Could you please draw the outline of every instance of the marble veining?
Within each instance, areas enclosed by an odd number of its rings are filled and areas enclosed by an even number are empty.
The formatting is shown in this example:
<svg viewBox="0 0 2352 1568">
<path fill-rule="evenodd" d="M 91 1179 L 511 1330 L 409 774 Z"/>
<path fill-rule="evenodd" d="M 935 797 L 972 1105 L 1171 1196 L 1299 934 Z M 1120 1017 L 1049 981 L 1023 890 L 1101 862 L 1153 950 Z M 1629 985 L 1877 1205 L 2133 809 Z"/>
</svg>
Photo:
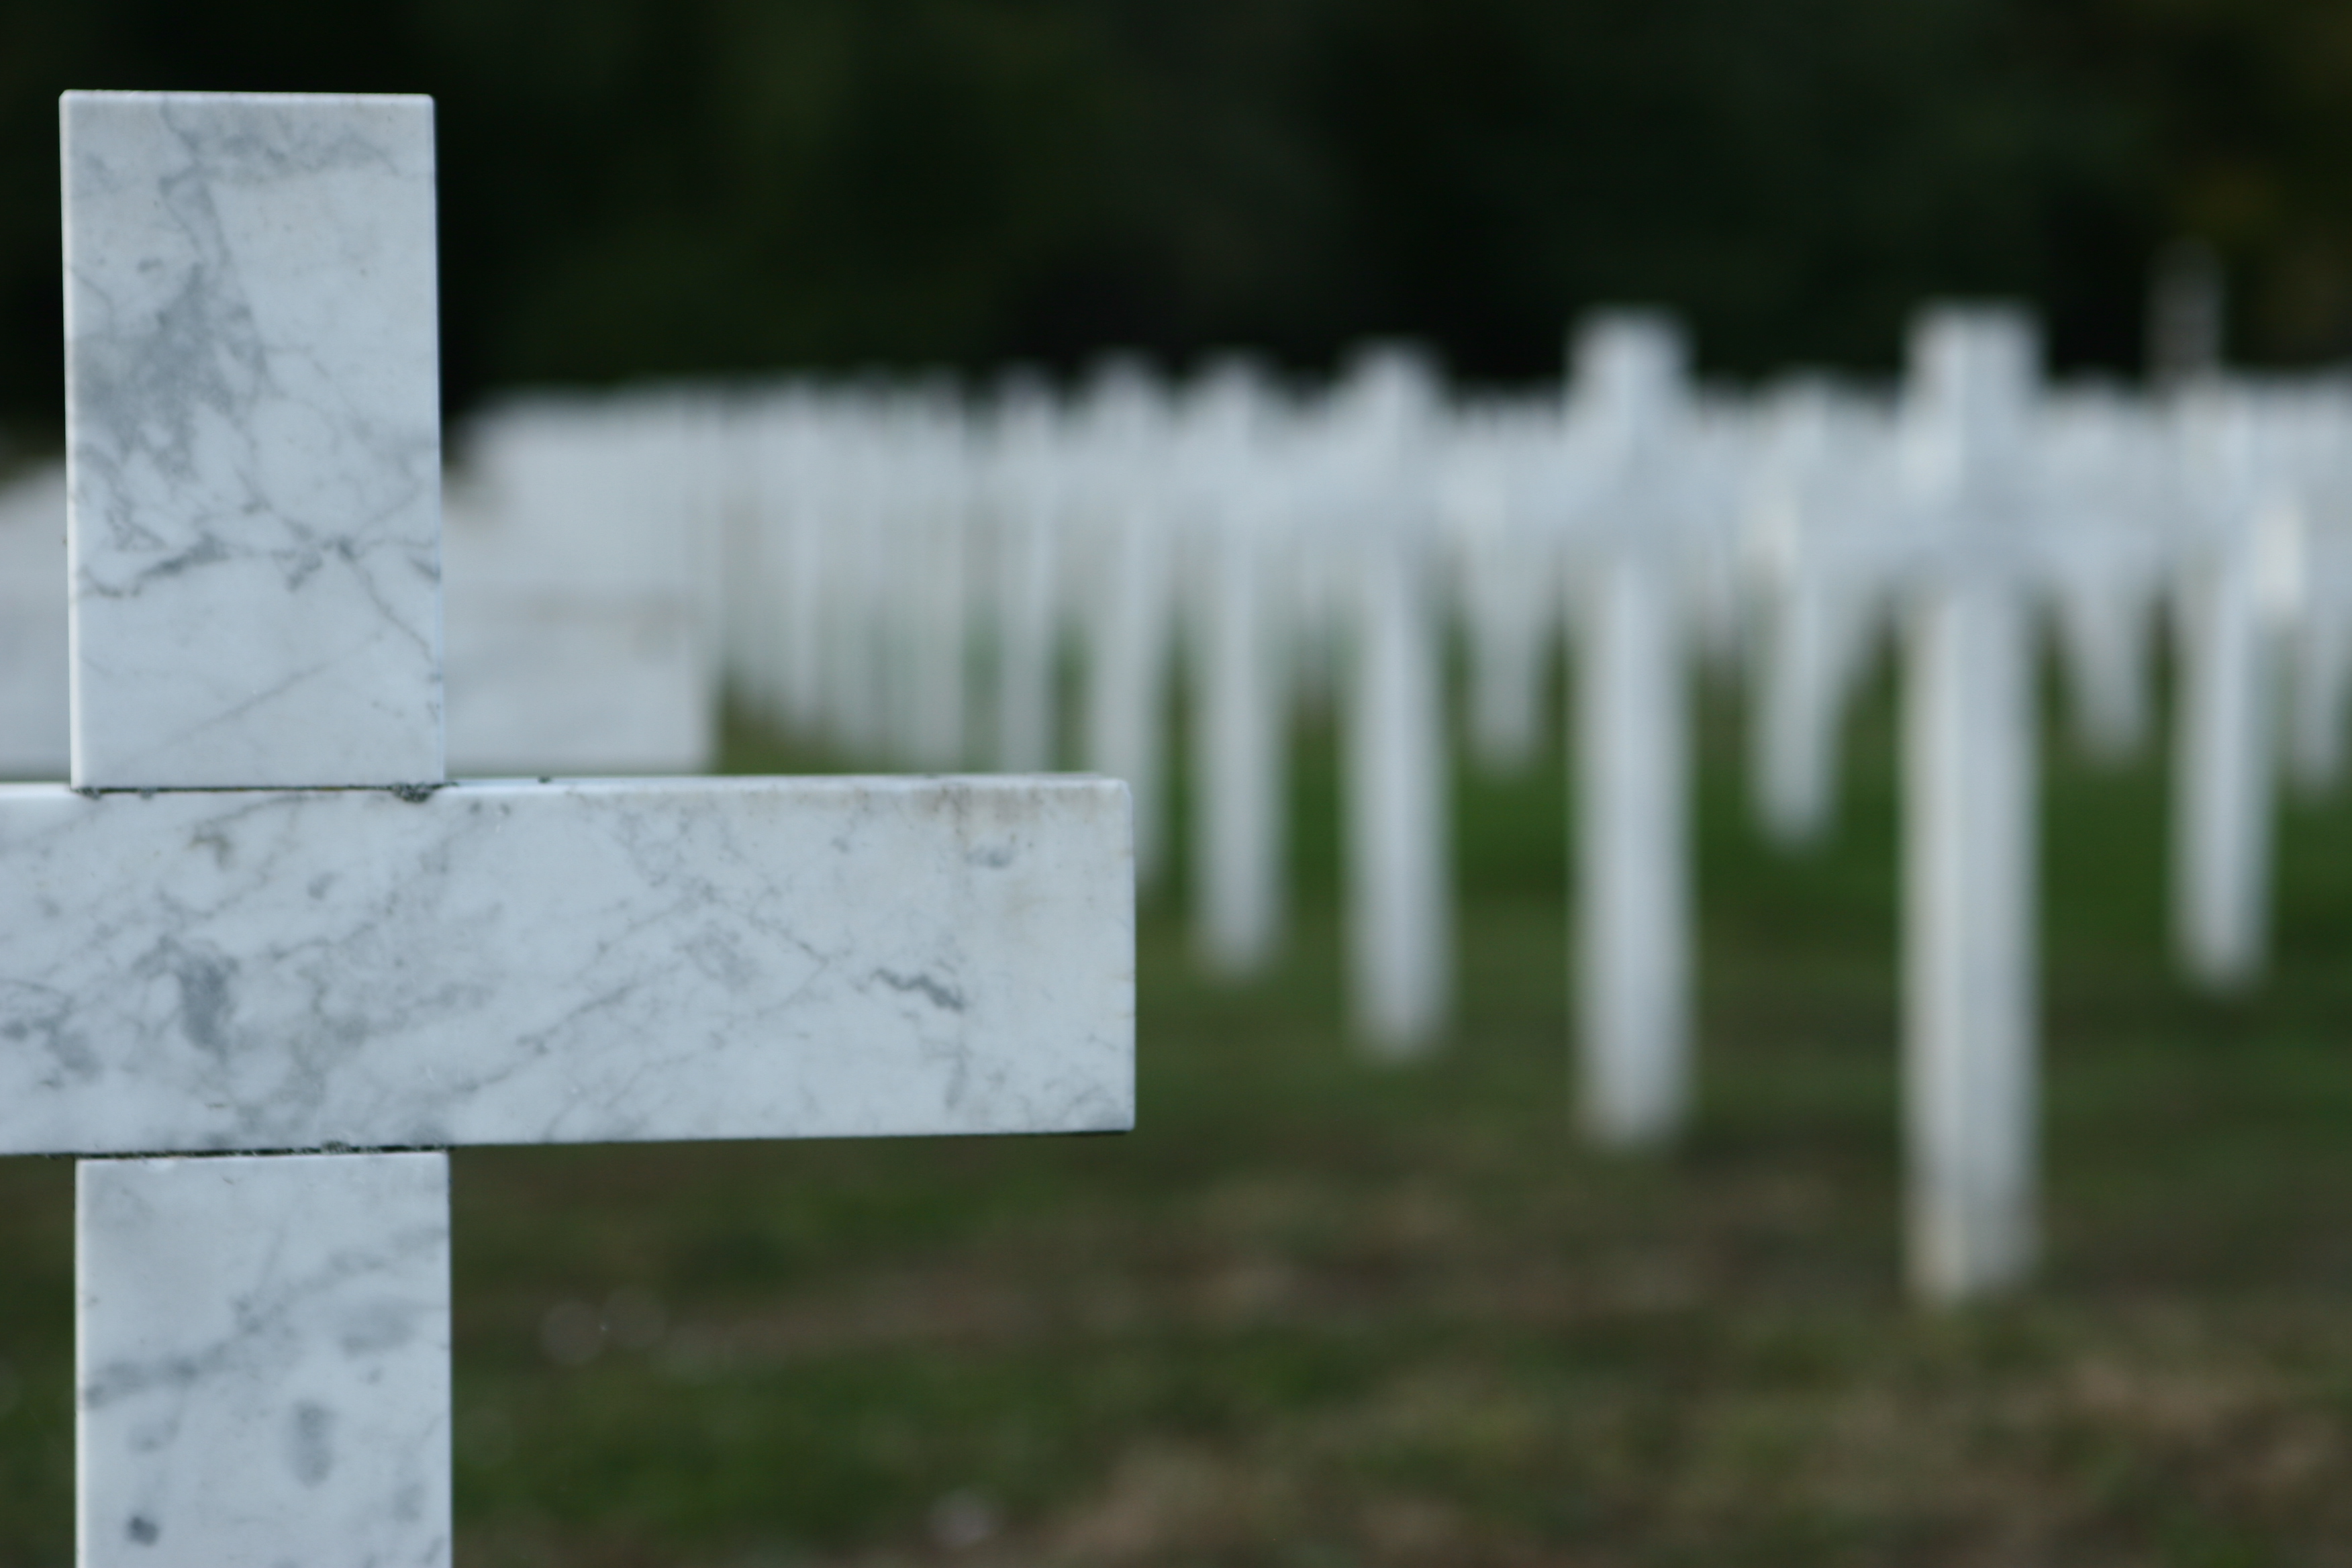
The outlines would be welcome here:
<svg viewBox="0 0 2352 1568">
<path fill-rule="evenodd" d="M 432 107 L 427 99 L 75 92 L 63 100 L 75 783 L 89 787 L 337 785 L 432 782 L 442 778 L 439 575 L 439 454 Z"/>
<path fill-rule="evenodd" d="M 387 791 L 79 793 L 44 784 L 0 789 L 0 1152 L 149 1152 L 719 1138 L 1110 1131 L 1132 1125 L 1132 876 L 1126 786 L 1103 779 L 819 779 L 453 784 L 412 800 Z"/>
<path fill-rule="evenodd" d="M 449 1426 L 449 1234 L 446 1155 L 413 1154 L 84 1162 L 78 1176 L 78 1498 L 83 1568 L 218 1568 L 234 1564 L 436 1568 L 450 1562 Z"/>
</svg>

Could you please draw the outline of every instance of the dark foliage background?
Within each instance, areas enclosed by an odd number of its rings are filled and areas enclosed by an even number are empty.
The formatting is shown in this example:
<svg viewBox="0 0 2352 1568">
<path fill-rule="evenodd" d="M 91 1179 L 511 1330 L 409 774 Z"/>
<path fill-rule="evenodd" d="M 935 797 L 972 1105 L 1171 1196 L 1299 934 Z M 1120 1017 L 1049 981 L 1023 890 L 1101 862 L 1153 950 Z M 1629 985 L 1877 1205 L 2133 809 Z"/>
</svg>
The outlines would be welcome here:
<svg viewBox="0 0 2352 1568">
<path fill-rule="evenodd" d="M 361 6 L 294 0 L 0 0 L 0 419 L 53 418 L 59 382 L 54 95 L 67 86 L 428 90 L 440 100 L 447 382 L 458 405 L 492 384 L 813 365 L 1075 363 L 1119 344 L 1176 361 L 1237 342 L 1312 366 L 1368 332 L 1425 337 L 1465 375 L 1515 379 L 1555 369 L 1563 323 L 1596 300 L 1659 300 L 1686 310 L 1714 369 L 1892 363 L 1904 314 L 1926 294 L 1998 291 L 2039 300 L 2063 363 L 2135 366 L 2148 256 L 2168 237 L 2201 236 L 2230 266 L 2236 350 L 2256 362 L 2312 363 L 2352 349 L 2352 8 L 2336 0 L 425 0 Z"/>
</svg>

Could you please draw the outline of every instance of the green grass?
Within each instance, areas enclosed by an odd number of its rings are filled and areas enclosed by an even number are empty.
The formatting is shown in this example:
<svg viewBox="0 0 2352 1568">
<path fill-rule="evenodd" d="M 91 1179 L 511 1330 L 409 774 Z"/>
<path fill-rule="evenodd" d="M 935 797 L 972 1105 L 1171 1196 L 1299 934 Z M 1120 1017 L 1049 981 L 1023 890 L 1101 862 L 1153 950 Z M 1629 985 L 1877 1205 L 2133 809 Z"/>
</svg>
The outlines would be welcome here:
<svg viewBox="0 0 2352 1568">
<path fill-rule="evenodd" d="M 1189 963 L 1180 881 L 1147 904 L 1141 926 L 1140 1129 L 1129 1138 L 462 1152 L 456 1159 L 459 1559 L 469 1566 L 1048 1562 L 1155 1564 L 2295 1563 L 2342 1560 L 2352 1514 L 2352 802 L 2292 810 L 2284 820 L 2275 976 L 2254 998 L 2224 1005 L 2185 994 L 2164 960 L 2162 769 L 2086 770 L 2058 737 L 2045 753 L 2048 1266 L 2031 1294 L 1960 1314 L 1918 1310 L 1898 1290 L 1893 708 L 1882 689 L 1856 718 L 1839 831 L 1817 855 L 1780 855 L 1749 831 L 1731 709 L 1706 704 L 1701 810 L 1703 1103 L 1693 1132 L 1671 1158 L 1610 1161 L 1575 1145 L 1568 1106 L 1564 770 L 1556 752 L 1520 781 L 1460 781 L 1462 1022 L 1442 1056 L 1405 1069 L 1370 1065 L 1341 1034 L 1334 789 L 1328 736 L 1306 733 L 1295 775 L 1297 915 L 1281 968 L 1249 987 L 1210 986 Z M 69 1166 L 1 1163 L 0 1564 L 64 1564 L 69 1556 Z M 565 1301 L 605 1310 L 632 1331 L 582 1365 L 550 1358 L 548 1314 Z M 734 766 L 808 767 L 738 725 Z"/>
</svg>

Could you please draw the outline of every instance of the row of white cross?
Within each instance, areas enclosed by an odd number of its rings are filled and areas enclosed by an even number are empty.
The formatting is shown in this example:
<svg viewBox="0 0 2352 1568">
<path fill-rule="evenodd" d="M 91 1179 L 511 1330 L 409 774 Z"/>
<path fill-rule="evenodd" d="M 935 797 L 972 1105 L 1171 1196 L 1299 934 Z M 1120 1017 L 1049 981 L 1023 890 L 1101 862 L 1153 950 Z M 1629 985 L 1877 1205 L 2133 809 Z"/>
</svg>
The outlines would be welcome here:
<svg viewBox="0 0 2352 1568">
<path fill-rule="evenodd" d="M 1131 857 L 1125 786 L 1105 779 L 777 779 L 452 784 L 444 776 L 439 416 L 431 103 L 425 99 L 69 93 L 63 105 L 70 574 L 71 784 L 0 785 L 0 1153 L 78 1153 L 78 1560 L 101 1565 L 445 1564 L 450 1562 L 448 1146 L 470 1143 L 1121 1130 L 1133 1121 Z"/>
<path fill-rule="evenodd" d="M 1220 967 L 1246 971 L 1270 957 L 1282 927 L 1283 759 L 1292 710 L 1338 699 L 1348 735 L 1360 973 L 1392 986 L 1360 1007 L 1372 1037 L 1407 1049 L 1445 1016 L 1443 816 L 1441 637 L 1459 628 L 1469 653 L 1463 729 L 1481 763 L 1525 766 L 1546 730 L 1545 671 L 1563 631 L 1580 647 L 1580 755 L 1675 776 L 1646 717 L 1680 700 L 1633 689 L 1696 656 L 1738 663 L 1750 694 L 1754 807 L 1773 837 L 1802 846 L 1832 824 L 1843 702 L 1885 637 L 1936 584 L 2002 556 L 2061 654 L 2079 742 L 2102 758 L 2129 754 L 2147 738 L 2156 631 L 2173 627 L 2182 676 L 2178 931 L 2186 965 L 2216 986 L 2247 983 L 2261 966 L 2264 825 L 2275 750 L 2304 785 L 2329 785 L 2341 769 L 2352 624 L 2352 399 L 2338 384 L 2205 383 L 2162 399 L 2040 384 L 2027 323 L 1982 310 L 1923 322 L 1907 385 L 1893 398 L 1813 380 L 1736 397 L 1694 387 L 1667 323 L 1617 317 L 1586 332 L 1565 395 L 1449 403 L 1409 354 L 1373 354 L 1332 395 L 1297 396 L 1236 364 L 1175 389 L 1126 368 L 1065 401 L 1025 384 L 974 406 L 936 385 L 656 392 L 508 405 L 476 421 L 453 498 L 451 641 L 478 651 L 451 680 L 471 748 L 529 772 L 621 756 L 623 771 L 684 771 L 706 757 L 720 679 L 780 727 L 901 766 L 1027 769 L 1076 760 L 1134 784 L 1145 875 L 1164 860 L 1171 699 L 1181 689 L 1193 720 L 1200 945 Z M 1615 884 L 1675 854 L 1641 809 L 1674 792 L 1601 769 L 1580 777 L 1594 800 L 1593 874 Z"/>
<path fill-rule="evenodd" d="M 656 392 L 586 405 L 519 404 L 479 427 L 469 492 L 591 542 L 654 521 L 719 567 L 712 601 L 733 689 L 779 726 L 905 765 L 1038 767 L 1068 754 L 1134 785 L 1146 874 L 1164 857 L 1171 696 L 1185 692 L 1193 773 L 1195 917 L 1203 956 L 1232 973 L 1268 963 L 1283 929 L 1285 752 L 1297 704 L 1334 706 L 1343 738 L 1349 952 L 1357 1026 L 1377 1050 L 1411 1055 L 1437 1039 L 1452 1004 L 1445 638 L 1458 626 L 1469 653 L 1465 729 L 1484 763 L 1522 766 L 1538 751 L 1552 647 L 1573 642 L 1579 1109 L 1591 1135 L 1616 1145 L 1670 1139 L 1690 1102 L 1689 685 L 1699 658 L 1736 659 L 1749 686 L 1756 814 L 1791 846 L 1819 838 L 1834 817 L 1841 713 L 1876 646 L 1899 632 L 1906 679 L 1906 994 L 1921 1287 L 1957 1295 L 2015 1279 L 2030 1259 L 2034 1026 L 2033 665 L 2043 628 L 2054 634 L 2082 744 L 2102 757 L 2130 753 L 2148 733 L 2156 630 L 2171 626 L 2178 667 L 2177 932 L 2190 973 L 2218 988 L 2253 981 L 2262 961 L 2277 690 L 2290 700 L 2284 754 L 2305 784 L 2333 782 L 2352 655 L 2352 395 L 2334 383 L 2195 382 L 2163 397 L 2042 384 L 2030 321 L 1980 309 L 1925 317 L 1895 395 L 1803 380 L 1741 396 L 1696 387 L 1669 322 L 1621 315 L 1587 329 L 1559 395 L 1451 403 L 1412 355 L 1374 353 L 1328 395 L 1297 395 L 1235 363 L 1179 389 L 1118 367 L 1070 399 L 1018 381 L 972 405 L 941 384 Z"/>
<path fill-rule="evenodd" d="M 1378 852 L 1443 813 L 1410 737 L 1437 722 L 1400 651 L 1416 606 L 1468 636 L 1467 738 L 1488 764 L 1524 765 L 1544 728 L 1543 671 L 1563 620 L 1588 625 L 1592 723 L 1609 729 L 1611 652 L 1627 634 L 1627 536 L 1664 576 L 1681 642 L 1745 659 L 1752 700 L 1752 780 L 1761 825 L 1792 845 L 1819 837 L 1833 816 L 1842 702 L 1885 629 L 1951 552 L 1918 490 L 1929 449 L 1926 361 L 1903 403 L 1806 383 L 1734 401 L 1681 385 L 1671 334 L 1624 321 L 1593 333 L 1574 399 L 1447 407 L 1396 358 L 1324 403 L 1290 399 L 1238 370 L 1178 395 L 1130 373 L 1064 406 L 1027 388 L 975 416 L 939 389 L 731 395 L 689 389 L 509 404 L 473 422 L 451 498 L 446 558 L 449 755 L 460 773 L 693 772 L 711 760 L 721 674 L 778 724 L 898 765 L 1039 767 L 1062 755 L 1133 782 L 1147 877 L 1164 855 L 1164 739 L 1178 652 L 1200 727 L 1199 908 L 1203 952 L 1230 969 L 1264 963 L 1281 928 L 1280 762 L 1289 706 L 1327 698 L 1360 633 L 1368 677 L 1351 687 L 1364 910 L 1436 901 L 1402 955 L 1443 949 L 1443 855 Z M 2129 752 L 2147 732 L 2153 610 L 2170 603 L 2185 656 L 2179 934 L 2189 968 L 2212 984 L 2243 984 L 2261 963 L 2263 813 L 2272 784 L 2262 695 L 2284 673 L 2284 756 L 2300 784 L 2325 786 L 2339 772 L 2352 644 L 2352 560 L 2340 522 L 2346 403 L 2336 387 L 2231 384 L 2147 404 L 2105 391 L 2017 389 L 2028 402 L 2028 576 L 2061 646 L 2082 742 L 2102 756 Z M 40 474 L 0 496 L 0 773 L 63 771 L 63 611 L 42 601 L 63 487 Z M 1365 1010 L 1409 1037 L 1444 1016 L 1442 959 L 1367 963 L 1420 1001 Z M 1607 409 L 1649 397 L 1664 456 L 1608 479 Z M 1361 421 L 1386 395 L 1407 460 L 1370 456 Z M 1075 742 L 1060 734 L 1062 676 L 1081 671 Z"/>
<path fill-rule="evenodd" d="M 2162 397 L 2043 384 L 2032 323 L 2016 310 L 1972 308 L 1924 316 L 1895 395 L 1805 381 L 1745 395 L 1696 388 L 1675 329 L 1654 316 L 1602 319 L 1582 332 L 1561 395 L 1450 403 L 1410 354 L 1373 353 L 1328 395 L 1297 395 L 1232 364 L 1179 390 L 1120 370 L 1065 402 L 1028 385 L 970 407 L 936 387 L 796 389 L 713 404 L 712 418 L 740 432 L 715 516 L 730 531 L 730 679 L 756 707 L 787 728 L 923 766 L 989 748 L 1001 766 L 1036 766 L 1064 749 L 1136 787 L 1142 865 L 1160 855 L 1172 694 L 1184 692 L 1193 776 L 1193 911 L 1204 956 L 1236 972 L 1266 963 L 1282 929 L 1284 753 L 1295 705 L 1328 700 L 1341 732 L 1349 967 L 1357 1026 L 1376 1050 L 1410 1055 L 1438 1038 L 1451 1006 L 1446 637 L 1458 626 L 1468 648 L 1465 727 L 1475 753 L 1498 766 L 1526 763 L 1543 734 L 1547 665 L 1559 638 L 1571 643 L 1579 1114 L 1593 1137 L 1618 1145 L 1664 1142 L 1685 1122 L 1691 1088 L 1690 685 L 1700 658 L 1736 659 L 1749 685 L 1759 820 L 1791 845 L 1817 838 L 1832 821 L 1845 700 L 1889 633 L 1899 638 L 1905 686 L 1904 982 L 1916 1283 L 1933 1296 L 1966 1295 L 2019 1279 L 2032 1257 L 2037 644 L 2052 633 L 2084 745 L 2111 758 L 2146 742 L 2159 627 L 2175 634 L 2177 937 L 2190 973 L 2217 988 L 2251 984 L 2262 964 L 2279 689 L 2292 700 L 2286 753 L 2308 784 L 2335 779 L 2352 654 L 2352 392 L 2332 382 L 2198 382 Z M 1064 671 L 1076 674 L 1075 744 L 1054 732 Z"/>
<path fill-rule="evenodd" d="M 2119 755 L 2145 741 L 2158 608 L 2178 633 L 2177 934 L 2190 973 L 2216 987 L 2249 983 L 2262 963 L 2278 665 L 2292 665 L 2287 756 L 2307 784 L 2335 777 L 2352 640 L 2352 402 L 2332 383 L 2194 384 L 2164 399 L 2041 384 L 2030 323 L 1981 310 L 1925 319 L 1898 396 L 1804 381 L 1739 397 L 1694 387 L 1669 322 L 1617 316 L 1583 332 L 1562 395 L 1450 404 L 1410 354 L 1373 353 L 1330 395 L 1298 396 L 1234 363 L 1177 390 L 1126 367 L 1068 400 L 1020 382 L 974 407 L 940 385 L 662 391 L 505 405 L 473 426 L 450 545 L 452 643 L 472 644 L 515 770 L 553 772 L 636 735 L 638 766 L 686 768 L 707 745 L 719 648 L 733 689 L 778 724 L 899 765 L 1042 767 L 1066 754 L 1133 784 L 1144 873 L 1164 856 L 1170 696 L 1182 686 L 1192 729 L 1195 915 L 1202 954 L 1232 973 L 1266 963 L 1283 928 L 1285 753 L 1295 704 L 1336 700 L 1345 741 L 1349 964 L 1359 1029 L 1378 1050 L 1410 1055 L 1438 1037 L 1452 1005 L 1444 636 L 1466 634 L 1468 738 L 1487 763 L 1523 765 L 1542 737 L 1546 666 L 1563 629 L 1574 643 L 1579 1103 L 1593 1136 L 1632 1145 L 1671 1138 L 1689 1103 L 1692 943 L 1686 709 L 1691 663 L 1710 653 L 1745 661 L 1759 819 L 1792 845 L 1819 837 L 1833 817 L 1842 708 L 1885 631 L 1909 637 L 1908 1031 L 1917 1081 L 1955 1087 L 1915 1097 L 1919 1147 L 1997 1148 L 2005 1183 L 2030 1155 L 2033 922 L 2031 668 L 2038 627 L 2054 629 L 2084 743 Z M 1988 1094 L 1998 1134 L 1936 1130 Z M 2014 1262 L 1949 1268 L 1960 1290 L 2014 1276 Z M 1076 742 L 1059 733 L 1068 670 L 1077 673 Z M 1971 1090 L 1960 1063 L 2007 1063 Z"/>
</svg>

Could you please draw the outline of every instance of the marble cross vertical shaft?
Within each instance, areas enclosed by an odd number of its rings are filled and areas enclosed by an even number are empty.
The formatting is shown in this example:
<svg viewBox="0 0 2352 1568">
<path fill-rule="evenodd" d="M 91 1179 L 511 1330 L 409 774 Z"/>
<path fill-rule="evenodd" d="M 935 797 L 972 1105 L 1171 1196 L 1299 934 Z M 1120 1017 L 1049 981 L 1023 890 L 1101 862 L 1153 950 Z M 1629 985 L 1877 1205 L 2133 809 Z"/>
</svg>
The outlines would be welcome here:
<svg viewBox="0 0 2352 1568">
<path fill-rule="evenodd" d="M 2276 719 L 2271 701 L 2281 651 L 2280 570 L 2298 551 L 2278 547 L 2300 532 L 2291 464 L 2255 400 L 2214 387 L 2184 396 L 2174 408 L 2192 501 L 2176 617 L 2172 897 L 2176 944 L 2193 981 L 2214 994 L 2243 993 L 2258 980 L 2264 962 L 2277 768 Z"/>
<path fill-rule="evenodd" d="M 1577 392 L 1596 475 L 1591 505 L 1601 534 L 1577 614 L 1579 643 L 1574 669 L 1574 936 L 1579 1114 L 1589 1136 L 1604 1146 L 1632 1149 L 1664 1144 L 1682 1131 L 1692 1095 L 1690 981 L 1693 971 L 1689 710 L 1671 534 L 1686 505 L 1668 455 L 1683 435 L 1686 346 L 1670 321 L 1628 312 L 1586 322 L 1574 347 Z"/>
<path fill-rule="evenodd" d="M 1286 919 L 1284 894 L 1286 714 L 1292 671 L 1281 618 L 1288 526 L 1280 463 L 1267 451 L 1275 395 L 1254 366 L 1233 362 L 1211 373 L 1188 413 L 1187 438 L 1198 489 L 1193 515 L 1195 571 L 1188 615 L 1192 659 L 1192 773 L 1198 820 L 1192 833 L 1196 945 L 1209 969 L 1235 977 L 1261 972 L 1276 954 Z"/>
<path fill-rule="evenodd" d="M 1932 1301 L 1955 1301 L 2020 1284 L 2035 1258 L 2038 1037 L 2033 953 L 2037 900 L 2033 664 L 2026 552 L 2032 543 L 2029 435 L 2039 350 L 2031 323 L 2012 311 L 1949 309 L 1928 314 L 1915 331 L 1910 402 L 1911 480 L 1939 553 L 1913 608 L 1905 675 L 1904 926 L 1905 1086 L 1909 1265 L 1914 1289 Z"/>
<path fill-rule="evenodd" d="M 78 1212 L 79 1560 L 85 1564 L 438 1564 L 450 1561 L 447 1148 L 463 1143 L 1118 1130 L 1132 1124 L 1132 882 L 1125 786 L 1101 780 L 768 780 L 446 784 L 442 776 L 432 115 L 425 99 L 71 93 L 65 99 L 74 785 L 0 787 L 0 1152 L 84 1154 Z"/>
<path fill-rule="evenodd" d="M 1442 394 L 1433 367 L 1410 349 L 1384 345 L 1353 367 L 1334 438 L 1354 448 L 1341 461 L 1359 479 L 1335 488 L 1353 531 L 1352 635 L 1341 721 L 1345 761 L 1341 786 L 1349 986 L 1354 1026 L 1373 1052 L 1394 1060 L 1422 1056 L 1435 1047 L 1451 1008 L 1454 919 L 1449 879 L 1449 784 L 1440 622 L 1430 592 L 1428 518 L 1434 506 L 1429 480 Z"/>
</svg>

